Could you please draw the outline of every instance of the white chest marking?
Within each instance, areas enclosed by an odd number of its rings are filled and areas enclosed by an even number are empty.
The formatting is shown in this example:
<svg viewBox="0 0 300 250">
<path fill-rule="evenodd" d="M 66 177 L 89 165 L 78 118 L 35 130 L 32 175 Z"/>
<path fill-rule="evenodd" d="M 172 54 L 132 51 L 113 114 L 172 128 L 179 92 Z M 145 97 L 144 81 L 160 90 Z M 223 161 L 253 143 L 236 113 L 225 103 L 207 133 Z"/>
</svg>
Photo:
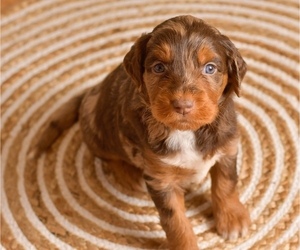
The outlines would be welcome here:
<svg viewBox="0 0 300 250">
<path fill-rule="evenodd" d="M 210 169 L 216 162 L 220 158 L 221 154 L 219 153 L 215 154 L 214 156 L 209 159 L 203 159 L 203 154 L 196 149 L 196 141 L 195 134 L 191 131 L 184 131 L 174 130 L 169 136 L 166 140 L 166 146 L 171 150 L 178 150 L 178 152 L 174 155 L 161 158 L 162 162 L 171 166 L 174 166 L 184 168 L 197 170 L 197 173 L 195 177 L 200 182 L 207 174 Z"/>
</svg>

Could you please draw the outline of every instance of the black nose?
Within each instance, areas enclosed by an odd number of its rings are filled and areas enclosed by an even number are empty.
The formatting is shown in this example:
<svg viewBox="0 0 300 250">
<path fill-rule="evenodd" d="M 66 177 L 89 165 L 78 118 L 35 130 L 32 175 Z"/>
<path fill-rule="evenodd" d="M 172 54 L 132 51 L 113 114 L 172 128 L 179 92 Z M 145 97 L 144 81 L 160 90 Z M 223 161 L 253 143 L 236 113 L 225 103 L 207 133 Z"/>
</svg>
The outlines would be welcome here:
<svg viewBox="0 0 300 250">
<path fill-rule="evenodd" d="M 191 100 L 185 99 L 178 99 L 180 100 L 176 100 L 172 101 L 172 104 L 176 112 L 183 115 L 190 113 L 192 111 L 194 104 L 195 103 Z"/>
</svg>

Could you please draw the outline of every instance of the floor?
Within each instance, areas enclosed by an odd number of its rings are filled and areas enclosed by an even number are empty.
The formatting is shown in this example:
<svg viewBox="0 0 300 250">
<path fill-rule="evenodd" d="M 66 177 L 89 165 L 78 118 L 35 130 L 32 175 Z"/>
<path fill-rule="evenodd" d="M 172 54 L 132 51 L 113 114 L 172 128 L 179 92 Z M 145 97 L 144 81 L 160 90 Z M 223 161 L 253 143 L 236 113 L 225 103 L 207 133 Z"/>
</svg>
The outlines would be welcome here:
<svg viewBox="0 0 300 250">
<path fill-rule="evenodd" d="M 24 0 L 1 0 L 1 14 L 6 10 L 10 8 L 15 4 L 18 3 L 26 1 Z"/>
</svg>

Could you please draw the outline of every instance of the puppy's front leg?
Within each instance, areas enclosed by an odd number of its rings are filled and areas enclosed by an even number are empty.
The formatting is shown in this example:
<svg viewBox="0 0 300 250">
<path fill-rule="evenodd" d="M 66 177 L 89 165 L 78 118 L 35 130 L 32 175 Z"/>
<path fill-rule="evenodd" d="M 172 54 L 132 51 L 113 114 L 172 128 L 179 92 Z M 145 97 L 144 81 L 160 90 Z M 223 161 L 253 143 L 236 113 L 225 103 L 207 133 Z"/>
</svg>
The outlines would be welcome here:
<svg viewBox="0 0 300 250">
<path fill-rule="evenodd" d="M 240 202 L 236 188 L 237 181 L 236 166 L 236 161 L 235 157 L 225 157 L 212 168 L 210 172 L 212 180 L 212 201 L 213 211 L 216 222 L 217 231 L 223 238 L 233 240 L 240 236 L 244 236 L 248 232 L 248 228 L 250 224 L 250 219 L 249 214 L 246 208 Z"/>
<path fill-rule="evenodd" d="M 161 224 L 166 234 L 170 250 L 198 250 L 196 237 L 193 231 L 190 223 L 185 215 L 184 194 L 180 187 L 173 183 L 168 183 L 164 180 L 159 180 L 149 176 L 150 175 L 144 175 L 144 179 L 145 179 L 148 190 L 152 198 L 159 213 L 160 217 Z"/>
</svg>

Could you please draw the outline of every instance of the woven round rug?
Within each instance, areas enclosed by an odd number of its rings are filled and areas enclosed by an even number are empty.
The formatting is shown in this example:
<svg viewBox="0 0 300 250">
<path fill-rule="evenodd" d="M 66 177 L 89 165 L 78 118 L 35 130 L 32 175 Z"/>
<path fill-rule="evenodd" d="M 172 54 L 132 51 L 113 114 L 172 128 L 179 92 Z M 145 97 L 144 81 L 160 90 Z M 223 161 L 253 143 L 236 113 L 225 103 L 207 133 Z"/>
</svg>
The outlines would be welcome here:
<svg viewBox="0 0 300 250">
<path fill-rule="evenodd" d="M 237 165 L 239 176 L 238 185 L 242 202 L 249 208 L 252 220 L 250 231 L 246 237 L 235 241 L 226 241 L 216 234 L 210 200 L 210 181 L 209 176 L 198 189 L 186 195 L 187 215 L 192 224 L 201 249 L 299 249 L 299 189 L 300 173 L 299 150 L 299 4 L 297 0 L 249 1 L 219 0 L 177 1 L 97 0 L 39 1 L 17 1 L 12 8 L 3 11 L 1 22 L 1 146 L 1 249 L 165 249 L 165 235 L 159 223 L 158 213 L 147 193 L 130 191 L 118 184 L 102 165 L 101 160 L 93 157 L 82 140 L 78 123 L 64 133 L 52 147 L 36 161 L 29 161 L 27 154 L 43 124 L 55 110 L 67 100 L 81 91 L 98 83 L 120 63 L 132 44 L 142 33 L 151 31 L 154 26 L 166 19 L 181 14 L 190 14 L 203 19 L 231 38 L 247 62 L 248 71 L 242 85 L 241 97 L 236 99 L 239 115 L 240 139 Z"/>
</svg>

